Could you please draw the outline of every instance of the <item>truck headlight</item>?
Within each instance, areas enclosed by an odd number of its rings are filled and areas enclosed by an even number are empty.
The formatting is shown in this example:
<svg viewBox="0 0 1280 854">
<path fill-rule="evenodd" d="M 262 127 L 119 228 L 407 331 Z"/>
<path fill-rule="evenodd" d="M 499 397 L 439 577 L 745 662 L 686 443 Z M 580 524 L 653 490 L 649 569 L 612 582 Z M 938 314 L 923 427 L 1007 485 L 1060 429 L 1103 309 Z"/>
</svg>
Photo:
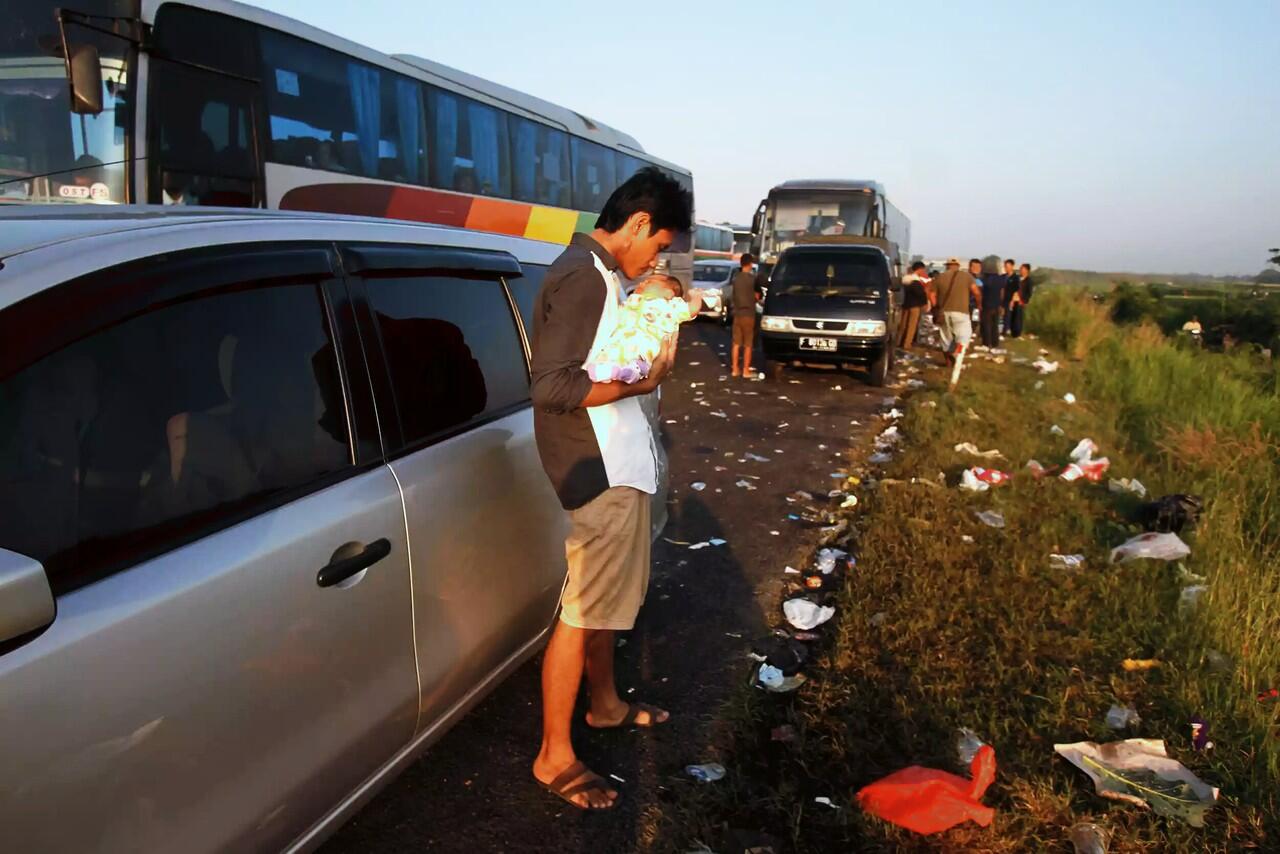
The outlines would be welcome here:
<svg viewBox="0 0 1280 854">
<path fill-rule="evenodd" d="M 855 321 L 850 324 L 849 331 L 851 335 L 865 337 L 875 337 L 883 335 L 886 330 L 886 323 L 882 321 L 867 321 Z"/>
<path fill-rule="evenodd" d="M 788 319 L 783 317 L 764 316 L 761 321 L 761 328 L 765 330 L 778 331 L 783 331 L 787 329 L 788 325 Z"/>
</svg>

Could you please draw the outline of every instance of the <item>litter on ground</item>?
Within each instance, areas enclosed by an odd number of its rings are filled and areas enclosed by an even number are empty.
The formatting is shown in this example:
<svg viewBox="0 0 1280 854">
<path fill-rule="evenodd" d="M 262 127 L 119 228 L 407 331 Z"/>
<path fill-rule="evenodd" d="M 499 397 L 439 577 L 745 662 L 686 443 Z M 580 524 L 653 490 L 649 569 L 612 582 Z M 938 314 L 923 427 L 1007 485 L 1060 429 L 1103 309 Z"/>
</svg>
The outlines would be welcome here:
<svg viewBox="0 0 1280 854">
<path fill-rule="evenodd" d="M 1163 663 L 1157 659 L 1137 659 L 1127 658 L 1122 661 L 1122 668 L 1128 672 L 1139 672 L 1159 668 Z"/>
<path fill-rule="evenodd" d="M 1190 555 L 1190 549 L 1176 534 L 1149 532 L 1134 537 L 1119 546 L 1113 548 L 1110 554 L 1110 562 L 1114 563 L 1146 558 L 1164 560 L 1180 560 Z"/>
<path fill-rule="evenodd" d="M 1061 427 L 1056 424 L 1053 424 L 1050 429 L 1051 434 L 1058 436 L 1065 436 L 1065 431 Z"/>
<path fill-rule="evenodd" d="M 717 763 L 708 763 L 706 764 L 686 766 L 685 770 L 688 775 L 701 782 L 714 782 L 723 778 L 726 774 L 726 770 L 724 766 Z"/>
<path fill-rule="evenodd" d="M 864 811 L 921 834 L 938 833 L 970 820 L 986 828 L 994 818 L 994 810 L 981 803 L 981 798 L 994 779 L 996 771 L 995 753 L 991 747 L 984 745 L 977 753 L 970 767 L 971 780 L 943 771 L 917 766 L 905 768 L 865 787 L 857 793 L 857 800 Z"/>
<path fill-rule="evenodd" d="M 1137 712 L 1132 707 L 1113 704 L 1105 715 L 1105 722 L 1109 728 L 1118 730 L 1137 725 L 1141 723 L 1141 719 Z"/>
<path fill-rule="evenodd" d="M 1163 740 L 1137 738 L 1102 744 L 1087 742 L 1054 745 L 1054 751 L 1090 777 L 1098 794 L 1104 797 L 1128 802 L 1152 809 L 1161 816 L 1180 819 L 1195 827 L 1204 827 L 1204 813 L 1218 800 L 1219 790 L 1206 784 L 1180 763 L 1168 757 Z"/>
<path fill-rule="evenodd" d="M 968 728 L 959 728 L 956 733 L 955 743 L 957 759 L 961 766 L 967 768 L 971 766 L 978 752 L 986 743 Z"/>
<path fill-rule="evenodd" d="M 1062 399 L 1068 404 L 1075 404 L 1077 399 L 1073 393 L 1069 392 L 1064 394 Z"/>
<path fill-rule="evenodd" d="M 1005 528 L 1005 519 L 999 511 L 986 510 L 975 514 L 980 521 L 989 526 L 995 528 Z"/>
<path fill-rule="evenodd" d="M 1049 555 L 1050 567 L 1057 569 L 1076 570 L 1082 568 L 1085 558 L 1084 554 L 1075 554 L 1067 555 L 1054 553 Z"/>
<path fill-rule="evenodd" d="M 1004 455 L 998 449 L 992 449 L 985 451 L 980 451 L 977 446 L 970 442 L 965 442 L 954 445 L 954 450 L 958 453 L 964 453 L 985 459 L 1003 459 Z"/>
<path fill-rule="evenodd" d="M 1043 358 L 1041 358 L 1031 363 L 1032 367 L 1036 368 L 1041 375 L 1046 375 L 1055 372 L 1059 369 L 1059 363 L 1056 361 L 1050 362 Z"/>
<path fill-rule="evenodd" d="M 1112 493 L 1121 494 L 1131 494 L 1144 499 L 1148 493 L 1145 487 L 1138 479 L 1120 478 L 1113 478 L 1108 481 L 1108 488 Z"/>
<path fill-rule="evenodd" d="M 783 609 L 786 619 L 794 628 L 802 630 L 810 630 L 830 620 L 835 615 L 835 607 L 819 605 L 807 599 L 801 598 L 787 599 L 783 604 Z"/>
<path fill-rule="evenodd" d="M 1110 835 L 1108 831 L 1095 823 L 1087 822 L 1082 822 L 1072 826 L 1069 833 L 1069 839 L 1074 848 L 1074 854 L 1107 854 L 1110 841 Z"/>
</svg>

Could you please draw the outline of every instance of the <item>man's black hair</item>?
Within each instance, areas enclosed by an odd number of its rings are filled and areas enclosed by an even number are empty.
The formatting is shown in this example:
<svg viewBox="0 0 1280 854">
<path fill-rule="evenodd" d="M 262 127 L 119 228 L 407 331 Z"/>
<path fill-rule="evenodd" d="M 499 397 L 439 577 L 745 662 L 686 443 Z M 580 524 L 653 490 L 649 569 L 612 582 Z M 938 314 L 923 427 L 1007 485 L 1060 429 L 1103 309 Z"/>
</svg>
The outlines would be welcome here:
<svg viewBox="0 0 1280 854">
<path fill-rule="evenodd" d="M 665 229 L 681 232 L 688 232 L 693 226 L 693 194 L 672 177 L 651 165 L 639 170 L 616 189 L 606 201 L 595 226 L 609 233 L 617 232 L 633 214 L 640 212 L 649 213 L 651 220 L 651 233 Z"/>
<path fill-rule="evenodd" d="M 754 257 L 749 253 L 742 253 L 740 260 L 740 266 L 745 267 L 749 266 L 754 263 Z"/>
<path fill-rule="evenodd" d="M 1004 262 L 1006 264 L 1016 265 L 1016 264 L 1015 260 L 1011 258 L 1007 258 Z"/>
<path fill-rule="evenodd" d="M 926 269 L 926 265 L 921 261 L 917 261 L 912 264 L 910 268 L 910 272 L 917 272 L 915 271 Z"/>
<path fill-rule="evenodd" d="M 982 260 L 977 258 L 971 258 L 969 262 L 969 266 L 972 266 L 976 264 L 980 266 L 982 265 Z"/>
</svg>

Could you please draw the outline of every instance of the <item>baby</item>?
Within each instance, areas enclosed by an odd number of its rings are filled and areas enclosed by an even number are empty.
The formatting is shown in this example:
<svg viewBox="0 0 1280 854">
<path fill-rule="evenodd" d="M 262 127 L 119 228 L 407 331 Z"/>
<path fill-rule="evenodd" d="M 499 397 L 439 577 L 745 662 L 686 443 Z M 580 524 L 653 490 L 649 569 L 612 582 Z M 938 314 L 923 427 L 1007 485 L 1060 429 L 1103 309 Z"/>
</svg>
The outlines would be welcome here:
<svg viewBox="0 0 1280 854">
<path fill-rule="evenodd" d="M 702 289 L 689 289 L 687 295 L 681 281 L 673 276 L 656 274 L 645 279 L 633 290 L 633 294 L 638 294 L 647 299 L 658 298 L 665 299 L 678 298 L 684 298 L 689 307 L 690 316 L 696 316 L 702 305 Z"/>
</svg>

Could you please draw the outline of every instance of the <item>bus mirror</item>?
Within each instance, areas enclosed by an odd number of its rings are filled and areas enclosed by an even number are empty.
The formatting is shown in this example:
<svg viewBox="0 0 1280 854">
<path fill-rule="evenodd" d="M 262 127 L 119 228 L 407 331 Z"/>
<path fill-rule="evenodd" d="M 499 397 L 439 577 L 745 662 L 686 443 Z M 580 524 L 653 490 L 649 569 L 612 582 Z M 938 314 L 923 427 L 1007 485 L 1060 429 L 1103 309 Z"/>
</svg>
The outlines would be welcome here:
<svg viewBox="0 0 1280 854">
<path fill-rule="evenodd" d="M 71 111 L 76 114 L 89 115 L 99 115 L 103 110 L 103 96 L 102 73 L 100 57 L 97 47 L 89 44 L 68 44 L 64 42 L 67 70 L 71 91 Z"/>
</svg>

